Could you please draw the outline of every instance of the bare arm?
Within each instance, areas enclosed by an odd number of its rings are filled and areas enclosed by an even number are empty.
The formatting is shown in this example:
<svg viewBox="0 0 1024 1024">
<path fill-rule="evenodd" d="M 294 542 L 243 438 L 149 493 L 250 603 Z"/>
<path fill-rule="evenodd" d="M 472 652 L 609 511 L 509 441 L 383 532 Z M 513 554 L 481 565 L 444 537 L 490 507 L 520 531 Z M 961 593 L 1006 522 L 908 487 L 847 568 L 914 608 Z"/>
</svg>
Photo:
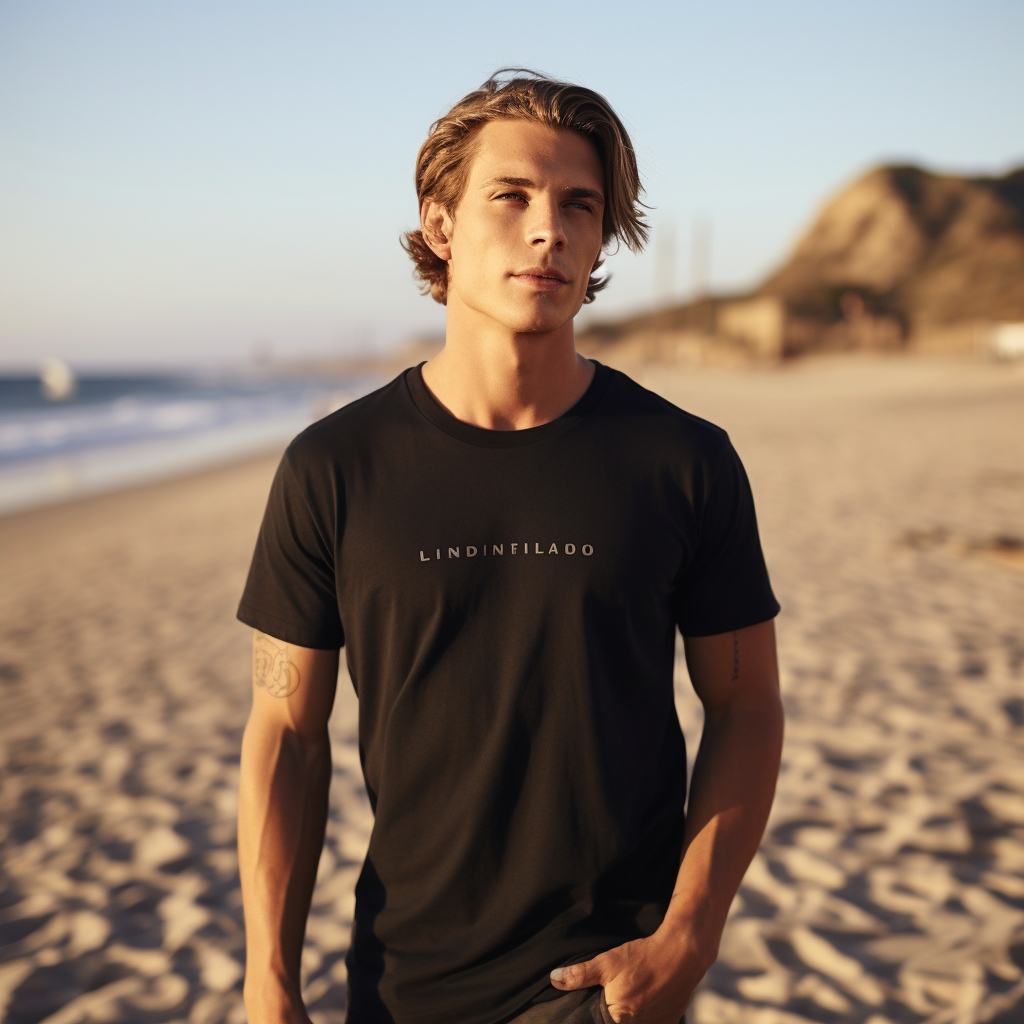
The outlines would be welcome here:
<svg viewBox="0 0 1024 1024">
<path fill-rule="evenodd" d="M 247 958 L 244 996 L 250 1024 L 309 1024 L 300 995 L 300 960 L 306 924 L 325 831 L 331 760 L 327 723 L 334 700 L 339 652 L 293 646 L 256 631 L 253 649 L 253 704 L 242 742 L 238 836 L 239 859 L 247 942 Z"/>
<path fill-rule="evenodd" d="M 694 688 L 705 709 L 705 722 L 690 789 L 683 861 L 663 928 L 699 938 L 707 969 L 714 960 L 729 907 L 761 840 L 773 800 L 781 756 L 783 733 L 783 714 L 779 691 L 774 625 L 771 621 L 732 633 L 686 640 L 687 662 Z"/>
<path fill-rule="evenodd" d="M 705 723 L 690 790 L 684 852 L 672 899 L 662 925 L 652 936 L 616 948 L 587 962 L 552 974 L 553 985 L 567 990 L 603 984 L 612 1019 L 633 1024 L 677 1024 L 696 986 L 715 959 L 730 904 L 761 839 L 773 798 L 781 755 L 783 728 L 773 622 L 766 622 L 731 633 L 686 639 L 687 662 L 693 685 L 705 708 Z"/>
</svg>

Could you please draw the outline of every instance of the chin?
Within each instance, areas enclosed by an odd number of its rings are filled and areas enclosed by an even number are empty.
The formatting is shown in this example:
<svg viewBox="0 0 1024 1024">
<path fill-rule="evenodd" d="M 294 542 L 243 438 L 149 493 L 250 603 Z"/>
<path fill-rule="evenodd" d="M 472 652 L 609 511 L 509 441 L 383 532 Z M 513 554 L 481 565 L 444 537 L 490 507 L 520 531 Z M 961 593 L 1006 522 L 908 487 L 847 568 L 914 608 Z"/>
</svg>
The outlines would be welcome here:
<svg viewBox="0 0 1024 1024">
<path fill-rule="evenodd" d="M 563 327 L 568 323 L 572 321 L 579 309 L 568 309 L 564 307 L 560 309 L 542 308 L 508 310 L 508 315 L 504 318 L 507 326 L 518 333 L 550 333 Z"/>
<path fill-rule="evenodd" d="M 571 318 L 533 318 L 520 320 L 507 325 L 518 334 L 549 334 L 562 328 Z"/>
</svg>

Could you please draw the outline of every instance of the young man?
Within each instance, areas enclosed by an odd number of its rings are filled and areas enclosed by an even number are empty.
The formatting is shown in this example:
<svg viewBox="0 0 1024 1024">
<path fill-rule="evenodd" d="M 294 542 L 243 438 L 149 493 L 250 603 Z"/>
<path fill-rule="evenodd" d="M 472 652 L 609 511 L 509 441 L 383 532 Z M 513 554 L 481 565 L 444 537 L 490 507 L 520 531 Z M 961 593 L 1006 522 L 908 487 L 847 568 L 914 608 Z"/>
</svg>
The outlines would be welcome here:
<svg viewBox="0 0 1024 1024">
<path fill-rule="evenodd" d="M 256 629 L 253 709 L 243 743 L 239 843 L 248 946 L 245 998 L 251 1024 L 308 1022 L 300 997 L 299 955 L 326 819 L 330 756 L 326 727 L 342 644 L 359 698 L 359 751 L 376 822 L 359 882 L 349 963 L 349 1024 L 478 1024 L 603 1021 L 675 1024 L 715 956 L 727 911 L 762 833 L 774 791 L 782 734 L 772 620 L 777 611 L 762 558 L 747 479 L 725 433 L 575 352 L 572 318 L 603 284 L 593 275 L 613 238 L 639 249 L 645 239 L 635 158 L 625 130 L 606 102 L 593 91 L 515 71 L 510 79 L 493 78 L 434 125 L 416 163 L 422 227 L 406 240 L 424 286 L 447 307 L 446 343 L 440 355 L 310 427 L 289 447 L 275 479 L 239 616 Z M 686 814 L 685 752 L 673 702 L 674 635 L 678 627 L 706 720 Z"/>
</svg>

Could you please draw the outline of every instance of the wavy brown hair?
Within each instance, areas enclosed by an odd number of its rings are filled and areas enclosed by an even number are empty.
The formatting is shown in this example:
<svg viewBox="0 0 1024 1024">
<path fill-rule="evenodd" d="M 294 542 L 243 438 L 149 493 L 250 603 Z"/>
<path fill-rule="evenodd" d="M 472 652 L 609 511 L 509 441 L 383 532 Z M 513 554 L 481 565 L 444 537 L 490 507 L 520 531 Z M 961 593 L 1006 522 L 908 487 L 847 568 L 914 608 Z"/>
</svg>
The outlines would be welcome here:
<svg viewBox="0 0 1024 1024">
<path fill-rule="evenodd" d="M 606 194 L 602 230 L 602 249 L 615 238 L 634 252 L 641 251 L 648 238 L 648 226 L 642 215 L 641 187 L 634 150 L 625 127 L 606 100 L 597 92 L 526 69 L 502 68 L 435 122 L 417 156 L 415 180 L 420 209 L 427 200 L 438 202 L 452 217 L 467 182 L 476 132 L 485 124 L 500 119 L 520 119 L 577 132 L 595 145 L 603 170 Z M 448 265 L 429 248 L 421 230 L 407 231 L 401 242 L 414 263 L 421 290 L 443 305 L 447 301 Z M 597 292 L 606 286 L 608 280 L 591 273 L 584 302 L 592 302 Z M 596 272 L 603 261 L 599 259 L 592 270 Z"/>
</svg>

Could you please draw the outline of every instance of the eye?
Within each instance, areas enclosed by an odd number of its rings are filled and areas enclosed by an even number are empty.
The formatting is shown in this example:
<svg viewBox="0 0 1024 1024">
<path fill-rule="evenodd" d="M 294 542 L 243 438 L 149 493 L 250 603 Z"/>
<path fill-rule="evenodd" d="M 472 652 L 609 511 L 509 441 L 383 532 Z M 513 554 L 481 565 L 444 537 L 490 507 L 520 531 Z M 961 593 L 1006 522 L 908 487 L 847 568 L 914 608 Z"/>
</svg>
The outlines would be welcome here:
<svg viewBox="0 0 1024 1024">
<path fill-rule="evenodd" d="M 592 212 L 592 207 L 584 201 L 580 200 L 573 200 L 566 204 L 568 206 L 584 210 L 588 212 Z"/>
<path fill-rule="evenodd" d="M 495 199 L 512 199 L 527 202 L 526 198 L 522 193 L 514 192 L 506 192 L 495 197 Z"/>
</svg>

